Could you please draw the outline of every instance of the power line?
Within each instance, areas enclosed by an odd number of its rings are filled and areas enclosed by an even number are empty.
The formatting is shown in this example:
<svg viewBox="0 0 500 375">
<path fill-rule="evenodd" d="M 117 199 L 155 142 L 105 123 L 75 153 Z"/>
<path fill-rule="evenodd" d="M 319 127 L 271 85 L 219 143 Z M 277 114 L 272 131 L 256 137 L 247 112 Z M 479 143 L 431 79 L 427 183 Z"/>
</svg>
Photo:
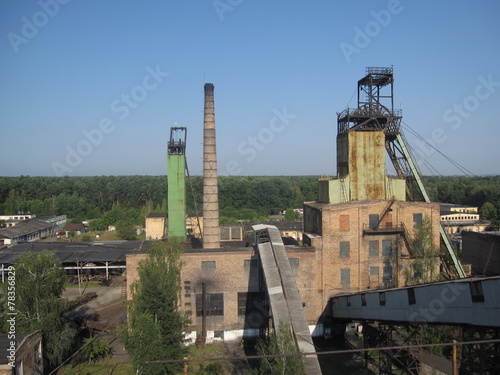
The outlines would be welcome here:
<svg viewBox="0 0 500 375">
<path fill-rule="evenodd" d="M 450 157 L 446 155 L 429 142 L 406 123 L 406 122 L 402 121 L 402 122 L 407 130 L 416 137 L 426 144 L 431 148 L 437 152 L 452 164 L 463 173 L 466 175 L 470 177 L 476 177 L 473 172 L 470 171 L 461 165 Z"/>
<path fill-rule="evenodd" d="M 455 346 L 476 345 L 494 343 L 500 343 L 500 339 L 492 339 L 490 340 L 480 340 L 460 342 L 454 342 L 431 344 L 412 345 L 400 346 L 391 346 L 371 348 L 340 350 L 316 352 L 310 352 L 290 353 L 266 355 L 254 355 L 242 357 L 228 357 L 230 356 L 216 357 L 200 358 L 173 360 L 167 360 L 145 361 L 144 364 L 156 364 L 179 363 L 210 361 L 240 361 L 243 359 L 278 358 L 299 356 L 322 355 L 360 353 L 375 351 L 400 350 L 403 349 L 417 349 L 446 346 Z"/>
<path fill-rule="evenodd" d="M 122 318 L 122 314 L 117 314 L 117 317 L 112 321 L 100 332 L 96 335 L 92 337 L 92 339 L 88 341 L 68 357 L 58 366 L 47 375 L 50 375 L 55 374 L 58 370 L 74 357 L 84 348 L 92 343 L 98 338 L 103 335 L 108 328 L 115 324 L 118 320 Z M 121 282 L 125 284 L 125 281 Z"/>
</svg>

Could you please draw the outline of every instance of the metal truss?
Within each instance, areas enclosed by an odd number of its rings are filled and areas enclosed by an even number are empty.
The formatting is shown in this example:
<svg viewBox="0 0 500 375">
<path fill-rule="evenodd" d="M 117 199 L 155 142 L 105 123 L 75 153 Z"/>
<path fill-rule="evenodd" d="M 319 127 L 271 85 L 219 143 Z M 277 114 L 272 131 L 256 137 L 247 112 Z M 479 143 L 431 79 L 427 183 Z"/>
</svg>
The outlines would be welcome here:
<svg viewBox="0 0 500 375">
<path fill-rule="evenodd" d="M 473 344 L 462 346 L 461 357 L 461 361 L 459 375 L 489 375 L 500 374 L 500 342 Z M 462 328 L 462 340 L 467 341 L 496 339 L 500 339 L 500 330 L 493 328 L 472 326 Z"/>
</svg>

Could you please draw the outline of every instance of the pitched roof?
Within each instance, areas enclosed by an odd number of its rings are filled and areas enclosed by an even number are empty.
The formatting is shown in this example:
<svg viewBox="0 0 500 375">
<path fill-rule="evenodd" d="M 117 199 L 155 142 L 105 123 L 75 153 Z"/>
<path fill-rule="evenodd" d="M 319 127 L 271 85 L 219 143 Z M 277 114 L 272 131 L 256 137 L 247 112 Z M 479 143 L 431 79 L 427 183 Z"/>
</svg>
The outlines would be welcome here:
<svg viewBox="0 0 500 375">
<path fill-rule="evenodd" d="M 84 229 L 84 225 L 81 223 L 70 223 L 66 224 L 65 227 L 64 227 L 66 231 L 82 231 L 80 230 Z"/>
<path fill-rule="evenodd" d="M 7 238 L 15 238 L 33 233 L 42 230 L 53 228 L 55 224 L 50 223 L 43 219 L 39 218 L 35 218 L 31 219 L 20 221 L 17 225 L 11 227 L 5 228 L 0 229 L 0 235 L 1 235 Z"/>
</svg>

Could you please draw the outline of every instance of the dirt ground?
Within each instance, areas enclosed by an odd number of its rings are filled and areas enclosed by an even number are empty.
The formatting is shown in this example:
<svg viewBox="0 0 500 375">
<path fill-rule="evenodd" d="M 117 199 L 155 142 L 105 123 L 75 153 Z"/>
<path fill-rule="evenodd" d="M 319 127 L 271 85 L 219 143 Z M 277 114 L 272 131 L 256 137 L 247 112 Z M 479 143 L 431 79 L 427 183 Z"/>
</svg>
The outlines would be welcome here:
<svg viewBox="0 0 500 375">
<path fill-rule="evenodd" d="M 82 293 L 96 292 L 97 297 L 71 311 L 71 316 L 77 316 L 95 322 L 98 327 L 105 330 L 96 332 L 100 338 L 105 340 L 110 344 L 112 351 L 112 356 L 109 362 L 113 364 L 120 363 L 130 363 L 130 360 L 122 345 L 117 338 L 116 333 L 120 324 L 125 322 L 125 287 L 126 279 L 122 276 L 112 278 L 108 286 L 90 286 L 82 283 L 80 290 L 78 287 L 67 288 L 63 293 L 61 297 L 66 298 L 70 301 L 78 297 Z"/>
</svg>

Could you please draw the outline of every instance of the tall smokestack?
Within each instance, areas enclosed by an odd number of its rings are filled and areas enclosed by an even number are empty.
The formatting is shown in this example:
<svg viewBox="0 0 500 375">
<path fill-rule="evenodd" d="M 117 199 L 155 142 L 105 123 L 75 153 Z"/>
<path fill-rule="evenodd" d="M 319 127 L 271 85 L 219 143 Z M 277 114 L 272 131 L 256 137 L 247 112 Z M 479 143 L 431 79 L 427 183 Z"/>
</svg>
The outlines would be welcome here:
<svg viewBox="0 0 500 375">
<path fill-rule="evenodd" d="M 217 170 L 216 147 L 215 121 L 214 100 L 214 85 L 208 82 L 204 86 L 205 95 L 204 102 L 204 148 L 203 173 L 203 248 L 220 248 L 218 193 Z"/>
</svg>

